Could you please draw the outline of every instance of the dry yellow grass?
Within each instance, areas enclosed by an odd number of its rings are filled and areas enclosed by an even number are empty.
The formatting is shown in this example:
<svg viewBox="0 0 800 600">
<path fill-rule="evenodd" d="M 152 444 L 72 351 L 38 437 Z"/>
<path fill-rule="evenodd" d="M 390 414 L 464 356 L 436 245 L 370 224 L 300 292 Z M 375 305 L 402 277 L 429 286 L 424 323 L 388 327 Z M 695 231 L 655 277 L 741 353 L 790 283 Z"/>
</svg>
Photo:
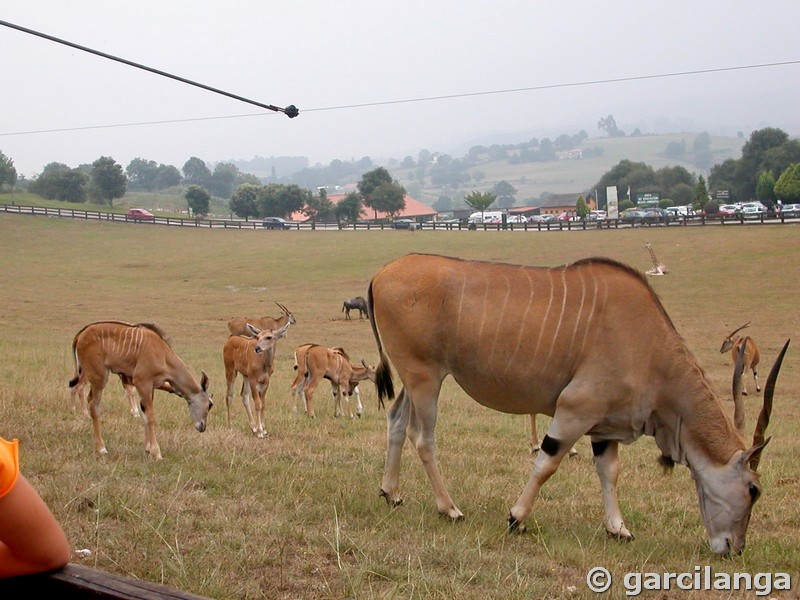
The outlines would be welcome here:
<svg viewBox="0 0 800 600">
<path fill-rule="evenodd" d="M 192 230 L 0 215 L 0 435 L 21 439 L 23 469 L 63 523 L 75 548 L 93 552 L 74 562 L 169 585 L 214 598 L 592 598 L 584 580 L 590 567 L 602 565 L 618 577 L 609 597 L 625 597 L 620 577 L 629 571 L 692 571 L 696 565 L 710 565 L 714 571 L 789 572 L 797 598 L 800 537 L 798 349 L 791 345 L 778 384 L 771 434 L 775 435 L 760 464 L 765 493 L 755 508 L 744 556 L 724 560 L 709 554 L 690 474 L 683 467 L 664 477 L 655 465 L 657 450 L 649 437 L 621 449 L 620 505 L 636 540 L 626 545 L 607 539 L 602 524 L 602 503 L 587 441 L 579 444 L 580 456 L 564 462 L 537 499 L 527 535 L 507 535 L 504 518 L 521 491 L 529 471 L 526 418 L 491 412 L 469 399 L 449 380 L 441 396 L 437 435 L 442 472 L 466 519 L 454 525 L 437 516 L 430 488 L 415 452 L 407 446 L 401 475 L 405 505 L 391 511 L 378 496 L 385 446 L 385 419 L 370 384 L 362 385 L 366 413 L 361 420 L 334 419 L 332 401 L 318 400 L 316 421 L 294 413 L 289 401 L 293 347 L 305 342 L 344 346 L 356 359 L 377 360 L 368 322 L 343 319 L 342 299 L 364 294 L 370 277 L 385 263 L 412 250 L 527 264 L 556 265 L 591 255 L 608 255 L 644 270 L 651 266 L 644 244 L 650 241 L 671 274 L 651 280 L 677 327 L 717 388 L 727 395 L 732 367 L 730 356 L 717 353 L 723 336 L 734 327 L 752 320 L 749 332 L 763 348 L 762 381 L 782 343 L 798 331 L 798 226 L 711 227 L 572 232 L 289 232 Z M 193 372 L 208 371 L 216 400 L 207 432 L 198 435 L 191 427 L 183 400 L 161 393 L 156 397 L 157 433 L 165 460 L 150 462 L 144 454 L 142 425 L 128 414 L 117 379 L 111 379 L 103 401 L 103 431 L 110 455 L 94 455 L 89 418 L 68 409 L 72 336 L 85 323 L 108 318 L 159 323 Z M 252 437 L 237 394 L 231 430 L 224 423 L 224 375 L 221 353 L 231 315 L 278 315 L 275 299 L 290 308 L 299 321 L 279 345 L 275 374 L 267 395 L 267 440 Z M 753 597 L 677 590 L 653 595 L 659 598 Z M 748 428 L 752 428 L 760 396 L 748 398 Z"/>
</svg>

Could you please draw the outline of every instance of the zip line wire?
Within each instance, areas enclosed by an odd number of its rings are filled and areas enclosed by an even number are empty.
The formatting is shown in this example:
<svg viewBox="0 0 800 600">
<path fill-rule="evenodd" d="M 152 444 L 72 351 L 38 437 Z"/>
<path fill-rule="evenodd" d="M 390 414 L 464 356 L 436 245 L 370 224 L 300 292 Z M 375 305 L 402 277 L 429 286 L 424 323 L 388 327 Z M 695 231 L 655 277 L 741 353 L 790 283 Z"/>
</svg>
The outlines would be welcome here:
<svg viewBox="0 0 800 600">
<path fill-rule="evenodd" d="M 16 25 L 6 21 L 0 20 L 0 25 L 14 29 L 102 57 L 144 70 L 216 93 L 272 111 L 282 112 L 290 118 L 294 118 L 299 114 L 299 110 L 293 105 L 283 108 L 259 102 L 169 73 L 128 60 L 118 57 L 40 32 Z"/>
<path fill-rule="evenodd" d="M 562 83 L 498 90 L 433 96 L 306 109 L 302 112 L 316 112 L 435 101 L 472 97 L 595 85 L 715 73 L 777 67 L 800 64 L 800 60 L 788 61 L 684 71 L 646 75 Z M 149 67 L 32 30 L 0 20 L 0 24 L 106 58 L 145 70 L 270 110 L 284 113 L 292 119 L 301 112 L 293 105 L 282 108 L 261 103 Z M 77 127 L 4 133 L 0 132 L 0 136 L 22 135 L 123 127 L 191 122 L 264 116 L 262 112 L 249 114 L 165 120 Z"/>
</svg>

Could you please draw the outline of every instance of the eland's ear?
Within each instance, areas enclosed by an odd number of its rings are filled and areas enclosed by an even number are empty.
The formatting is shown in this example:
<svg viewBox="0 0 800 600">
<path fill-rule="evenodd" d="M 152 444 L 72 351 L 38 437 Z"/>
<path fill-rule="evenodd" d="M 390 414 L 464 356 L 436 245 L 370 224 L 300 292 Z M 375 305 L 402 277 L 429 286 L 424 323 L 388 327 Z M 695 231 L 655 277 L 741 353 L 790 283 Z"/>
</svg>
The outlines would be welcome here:
<svg viewBox="0 0 800 600">
<path fill-rule="evenodd" d="M 205 370 L 201 371 L 201 387 L 203 391 L 207 391 L 208 390 L 209 382 L 209 378 L 205 371 L 203 371 Z"/>
<path fill-rule="evenodd" d="M 257 336 L 260 332 L 260 330 L 248 322 L 246 325 L 247 330 L 251 332 L 253 336 Z"/>
<path fill-rule="evenodd" d="M 771 436 L 761 443 L 753 446 L 749 449 L 743 452 L 739 459 L 739 463 L 743 465 L 748 464 L 753 471 L 756 471 L 760 460 L 761 453 L 770 441 L 771 440 Z"/>
</svg>

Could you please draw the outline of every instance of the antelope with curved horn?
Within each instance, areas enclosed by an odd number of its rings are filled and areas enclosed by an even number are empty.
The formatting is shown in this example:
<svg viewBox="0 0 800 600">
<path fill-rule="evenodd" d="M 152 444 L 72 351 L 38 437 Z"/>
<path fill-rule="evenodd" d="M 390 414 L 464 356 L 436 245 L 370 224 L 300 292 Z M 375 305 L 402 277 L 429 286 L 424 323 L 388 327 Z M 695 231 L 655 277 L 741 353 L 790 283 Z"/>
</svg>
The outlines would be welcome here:
<svg viewBox="0 0 800 600">
<path fill-rule="evenodd" d="M 93 423 L 95 450 L 102 454 L 108 453 L 100 432 L 99 411 L 100 401 L 110 373 L 118 374 L 124 385 L 133 385 L 139 395 L 145 431 L 145 450 L 153 459 L 161 459 L 162 455 L 155 435 L 154 390 L 159 389 L 179 395 L 187 401 L 190 415 L 195 429 L 201 433 L 205 431 L 208 412 L 213 405 L 208 376 L 203 371 L 199 383 L 194 377 L 166 340 L 162 331 L 158 326 L 148 323 L 131 324 L 117 321 L 100 321 L 86 326 L 74 337 L 72 348 L 75 365 L 75 374 L 68 384 L 72 388 L 78 387 L 79 391 L 88 383 L 90 387 L 88 399 L 90 413 Z"/>
<path fill-rule="evenodd" d="M 283 305 L 275 301 L 282 313 L 280 317 L 272 317 L 266 316 L 252 319 L 247 317 L 234 317 L 229 320 L 228 327 L 231 335 L 243 335 L 249 337 L 253 336 L 251 332 L 247 327 L 248 323 L 260 330 L 279 330 L 287 324 L 296 324 L 296 320 L 293 314 Z"/>
<path fill-rule="evenodd" d="M 252 432 L 259 438 L 265 438 L 267 434 L 264 427 L 265 397 L 274 369 L 274 361 L 277 341 L 285 336 L 291 323 L 287 321 L 281 328 L 261 330 L 248 323 L 247 326 L 250 337 L 239 335 L 230 335 L 223 348 L 223 359 L 226 377 L 226 395 L 227 425 L 231 426 L 230 409 L 234 394 L 234 384 L 238 373 L 242 374 L 243 380 L 241 396 Z M 251 406 L 251 398 L 255 406 L 255 411 Z"/>
<path fill-rule="evenodd" d="M 523 529 L 540 488 L 557 469 L 564 456 L 584 434 L 590 437 L 605 510 L 604 526 L 610 535 L 626 539 L 633 538 L 622 518 L 617 497 L 618 445 L 631 443 L 643 435 L 653 436 L 665 464 L 683 463 L 692 472 L 711 549 L 720 554 L 743 551 L 751 510 L 762 488 L 753 467 L 767 442 L 747 446 L 702 370 L 686 346 L 644 275 L 630 267 L 605 258 L 588 258 L 568 265 L 548 268 L 462 260 L 443 256 L 412 254 L 388 263 L 371 280 L 368 297 L 370 319 L 380 358 L 376 373 L 379 402 L 395 396 L 390 359 L 404 387 L 387 412 L 387 447 L 381 494 L 391 506 L 401 504 L 399 477 L 402 451 L 406 437 L 415 446 L 433 490 L 439 512 L 455 520 L 464 516 L 450 496 L 436 460 L 435 428 L 439 393 L 444 378 L 450 374 L 467 394 L 486 407 L 513 414 L 546 414 L 553 417 L 524 490 L 511 509 L 508 521 L 510 531 Z M 770 375 L 769 405 L 779 362 Z M 766 429 L 767 419 L 756 429 L 759 436 Z"/>
<path fill-rule="evenodd" d="M 746 387 L 746 379 L 748 371 L 752 371 L 757 393 L 761 391 L 758 380 L 758 365 L 760 361 L 760 351 L 757 345 L 753 339 L 749 337 L 742 337 L 736 334 L 750 325 L 750 321 L 734 330 L 724 338 L 722 345 L 720 349 L 720 353 L 724 353 L 730 350 L 735 363 L 738 354 L 741 347 L 745 348 L 743 363 L 741 367 L 742 377 L 742 395 L 748 395 Z"/>
</svg>

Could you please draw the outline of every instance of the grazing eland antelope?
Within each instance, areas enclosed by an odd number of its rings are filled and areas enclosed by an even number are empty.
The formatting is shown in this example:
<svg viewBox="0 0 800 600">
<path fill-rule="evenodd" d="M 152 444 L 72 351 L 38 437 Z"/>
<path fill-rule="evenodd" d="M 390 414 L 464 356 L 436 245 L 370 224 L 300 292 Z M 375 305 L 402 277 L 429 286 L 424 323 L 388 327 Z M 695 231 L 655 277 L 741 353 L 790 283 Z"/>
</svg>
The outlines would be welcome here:
<svg viewBox="0 0 800 600">
<path fill-rule="evenodd" d="M 368 308 L 366 299 L 360 296 L 351 298 L 344 301 L 342 310 L 345 314 L 345 319 L 347 320 L 351 319 L 350 314 L 350 310 L 358 310 L 360 319 L 367 317 Z"/>
<path fill-rule="evenodd" d="M 617 497 L 618 445 L 631 443 L 643 435 L 654 436 L 664 464 L 684 464 L 692 472 L 711 549 L 721 554 L 742 552 L 752 507 L 762 490 L 754 468 L 766 443 L 763 439 L 769 416 L 758 422 L 755 444 L 748 448 L 743 437 L 743 401 L 734 393 L 737 428 L 642 273 L 606 258 L 587 258 L 565 266 L 547 268 L 464 260 L 436 255 L 411 254 L 387 264 L 372 278 L 369 288 L 370 319 L 380 358 L 375 378 L 380 403 L 395 396 L 390 359 L 404 387 L 387 411 L 387 447 L 381 494 L 391 506 L 401 504 L 399 480 L 402 448 L 407 437 L 415 446 L 433 490 L 438 511 L 454 520 L 464 516 L 450 496 L 436 460 L 435 431 L 438 398 L 444 378 L 449 374 L 475 401 L 498 411 L 517 414 L 547 414 L 553 418 L 524 490 L 509 512 L 509 531 L 523 530 L 540 488 L 557 469 L 564 456 L 583 435 L 589 435 L 602 492 L 607 533 L 618 538 L 633 538 L 622 518 Z M 764 403 L 771 405 L 773 389 L 783 352 L 772 371 Z"/>
<path fill-rule="evenodd" d="M 334 417 L 344 416 L 342 401 L 346 402 L 350 418 L 354 417 L 349 397 L 356 394 L 356 416 L 361 417 L 363 410 L 357 383 L 366 379 L 375 380 L 375 368 L 367 364 L 363 359 L 360 365 L 352 363 L 346 351 L 340 347 L 327 348 L 317 344 L 304 344 L 297 347 L 294 354 L 295 361 L 294 368 L 297 372 L 291 387 L 291 399 L 293 410 L 297 410 L 298 398 L 302 398 L 306 415 L 314 419 L 313 395 L 322 379 L 328 379 L 331 383 L 335 404 Z"/>
<path fill-rule="evenodd" d="M 753 339 L 749 337 L 742 337 L 736 334 L 750 325 L 750 321 L 734 330 L 724 338 L 722 345 L 720 349 L 720 353 L 731 351 L 733 360 L 735 361 L 741 347 L 745 347 L 742 370 L 742 395 L 748 395 L 746 387 L 746 380 L 748 371 L 752 371 L 757 393 L 761 391 L 758 380 L 758 366 L 760 359 L 760 351 L 757 345 Z"/>
<path fill-rule="evenodd" d="M 228 327 L 231 335 L 243 335 L 249 337 L 253 335 L 247 327 L 248 323 L 261 330 L 278 330 L 288 323 L 291 324 L 296 324 L 296 320 L 293 314 L 283 305 L 276 301 L 275 304 L 280 308 L 282 315 L 274 318 L 267 316 L 252 319 L 247 317 L 234 317 L 229 320 Z"/>
<path fill-rule="evenodd" d="M 101 397 L 111 372 L 119 375 L 124 386 L 131 385 L 138 391 L 145 432 L 145 450 L 151 458 L 160 460 L 162 456 L 155 434 L 154 390 L 161 389 L 179 395 L 187 401 L 190 416 L 197 432 L 205 432 L 208 412 L 213 405 L 208 376 L 203 370 L 199 383 L 194 377 L 185 364 L 167 342 L 161 329 L 156 325 L 149 323 L 132 324 L 118 321 L 101 321 L 87 325 L 74 336 L 72 348 L 75 365 L 75 374 L 68 386 L 82 390 L 88 381 L 90 390 L 88 396 L 89 412 L 93 422 L 95 450 L 103 455 L 108 453 L 100 432 L 99 412 Z"/>
<path fill-rule="evenodd" d="M 231 426 L 230 409 L 234 394 L 234 385 L 238 373 L 243 377 L 241 396 L 252 432 L 259 438 L 266 438 L 264 426 L 265 396 L 269 386 L 270 378 L 274 371 L 274 363 L 277 341 L 285 336 L 291 323 L 287 321 L 280 329 L 259 329 L 248 322 L 247 326 L 250 336 L 230 335 L 223 348 L 223 356 L 226 378 L 226 395 L 227 425 Z M 251 405 L 251 397 L 255 406 L 255 411 Z"/>
</svg>

